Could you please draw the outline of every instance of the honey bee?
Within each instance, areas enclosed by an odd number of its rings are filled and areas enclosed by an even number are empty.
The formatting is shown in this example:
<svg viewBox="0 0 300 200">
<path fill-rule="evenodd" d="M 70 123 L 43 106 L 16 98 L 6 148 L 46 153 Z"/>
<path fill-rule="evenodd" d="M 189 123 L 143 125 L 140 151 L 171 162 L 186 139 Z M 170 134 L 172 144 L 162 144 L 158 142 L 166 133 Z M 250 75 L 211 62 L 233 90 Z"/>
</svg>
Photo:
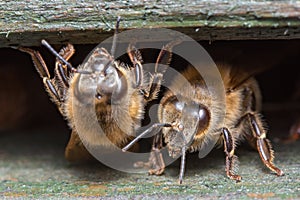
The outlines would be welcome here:
<svg viewBox="0 0 300 200">
<path fill-rule="evenodd" d="M 131 140 L 135 132 L 141 125 L 141 121 L 143 118 L 145 105 L 150 101 L 156 98 L 165 68 L 159 68 L 160 64 L 168 64 L 171 60 L 171 51 L 176 42 L 172 41 L 164 46 L 158 55 L 155 67 L 155 71 L 152 75 L 146 74 L 143 69 L 141 52 L 132 44 L 128 45 L 127 53 L 133 65 L 132 67 L 115 60 L 114 55 L 116 47 L 117 35 L 120 19 L 119 17 L 116 24 L 111 52 L 110 53 L 104 48 L 98 47 L 94 49 L 83 64 L 75 68 L 68 62 L 75 52 L 73 45 L 69 44 L 58 53 L 43 39 L 42 44 L 48 48 L 56 57 L 55 69 L 53 78 L 51 78 L 47 67 L 42 57 L 39 52 L 28 48 L 20 47 L 19 50 L 30 54 L 36 69 L 43 80 L 44 85 L 51 99 L 57 106 L 61 114 L 66 118 L 72 131 L 70 139 L 65 150 L 65 156 L 69 161 L 76 162 L 89 160 L 91 156 L 88 152 L 83 144 L 87 144 L 91 146 L 101 146 L 109 148 L 113 148 L 114 145 L 120 148 L 124 146 L 127 142 Z M 91 116 L 96 113 L 97 124 L 92 123 Z M 103 137 L 107 137 L 113 145 L 106 143 Z M 99 126 L 103 129 L 104 135 L 99 135 Z M 151 78 L 146 79 L 146 75 Z"/>
<path fill-rule="evenodd" d="M 136 138 L 123 149 L 125 151 L 135 142 L 143 136 L 153 131 L 159 132 L 155 136 L 149 160 L 147 163 L 137 163 L 137 167 L 145 166 L 150 168 L 149 173 L 159 175 L 163 173 L 165 168 L 164 160 L 161 152 L 164 140 L 170 157 L 181 157 L 181 162 L 179 178 L 179 182 L 182 183 L 185 167 L 185 155 L 187 151 L 193 152 L 198 150 L 200 155 L 204 156 L 208 153 L 206 148 L 210 146 L 224 145 L 224 150 L 226 158 L 226 174 L 229 178 L 237 181 L 241 181 L 241 176 L 235 173 L 237 157 L 235 154 L 235 149 L 238 143 L 245 138 L 258 150 L 261 159 L 264 165 L 279 176 L 283 176 L 283 171 L 278 168 L 273 164 L 274 154 L 270 141 L 266 137 L 267 132 L 260 113 L 261 105 L 261 96 L 258 84 L 254 78 L 246 73 L 235 73 L 238 71 L 227 64 L 217 64 L 224 85 L 225 93 L 225 106 L 224 108 L 216 98 L 209 92 L 208 88 L 203 79 L 197 70 L 190 66 L 181 74 L 187 79 L 189 83 L 182 82 L 180 76 L 176 77 L 171 85 L 173 89 L 166 92 L 160 102 L 158 112 L 159 123 L 153 125 L 153 127 L 143 133 Z M 222 122 L 216 118 L 225 110 L 224 121 Z"/>
</svg>

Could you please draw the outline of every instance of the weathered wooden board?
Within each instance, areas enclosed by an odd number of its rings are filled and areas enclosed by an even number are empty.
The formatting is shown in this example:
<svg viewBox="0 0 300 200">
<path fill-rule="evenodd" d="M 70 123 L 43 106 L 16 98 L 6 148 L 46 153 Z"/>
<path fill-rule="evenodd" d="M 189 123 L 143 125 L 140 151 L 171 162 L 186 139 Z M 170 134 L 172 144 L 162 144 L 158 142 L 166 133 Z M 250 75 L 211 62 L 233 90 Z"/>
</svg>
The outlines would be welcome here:
<svg viewBox="0 0 300 200">
<path fill-rule="evenodd" d="M 291 39 L 300 38 L 300 1 L 236 1 L 204 0 L 200 1 L 186 0 L 177 1 L 173 0 L 164 0 L 158 1 L 154 0 L 142 1 L 133 0 L 125 1 L 105 1 L 91 0 L 87 1 L 71 0 L 57 0 L 53 1 L 37 0 L 22 0 L 8 1 L 2 0 L 0 3 L 0 47 L 4 47 L 14 45 L 21 45 L 30 46 L 39 45 L 41 38 L 46 38 L 53 44 L 59 44 L 68 41 L 75 44 L 85 44 L 98 43 L 112 34 L 112 30 L 118 15 L 122 17 L 121 30 L 136 28 L 149 28 L 164 27 L 174 29 L 182 32 L 191 36 L 197 40 L 241 40 L 264 39 Z"/>
</svg>

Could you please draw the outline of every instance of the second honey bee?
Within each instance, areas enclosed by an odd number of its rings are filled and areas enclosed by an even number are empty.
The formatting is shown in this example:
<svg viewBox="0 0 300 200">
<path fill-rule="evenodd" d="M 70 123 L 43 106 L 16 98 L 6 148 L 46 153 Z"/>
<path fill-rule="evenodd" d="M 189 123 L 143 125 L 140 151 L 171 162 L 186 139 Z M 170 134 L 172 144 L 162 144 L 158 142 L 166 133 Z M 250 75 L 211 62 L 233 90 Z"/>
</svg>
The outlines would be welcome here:
<svg viewBox="0 0 300 200">
<path fill-rule="evenodd" d="M 133 65 L 132 67 L 118 61 L 114 59 L 114 54 L 116 46 L 117 34 L 120 18 L 119 18 L 116 25 L 115 34 L 113 40 L 112 49 L 110 53 L 104 48 L 98 47 L 87 57 L 85 62 L 77 68 L 73 68 L 68 61 L 76 51 L 71 44 L 64 48 L 58 53 L 44 40 L 41 42 L 57 57 L 55 66 L 54 77 L 51 78 L 46 65 L 39 52 L 28 48 L 20 47 L 19 50 L 29 53 L 39 74 L 43 80 L 44 85 L 53 102 L 57 105 L 60 112 L 67 120 L 72 130 L 71 137 L 65 151 L 65 155 L 68 160 L 73 162 L 84 161 L 91 159 L 90 155 L 86 150 L 85 145 L 94 146 L 101 146 L 111 148 L 114 146 L 121 148 L 132 139 L 135 132 L 141 125 L 141 121 L 144 115 L 144 108 L 147 103 L 156 98 L 165 68 L 160 68 L 159 65 L 163 64 L 167 65 L 171 59 L 171 49 L 179 41 L 173 41 L 163 47 L 158 55 L 154 74 L 148 76 L 146 81 L 146 73 L 143 69 L 141 52 L 136 49 L 134 45 L 130 44 L 127 50 L 128 55 Z M 99 134 L 102 128 L 104 135 Z M 92 119 L 95 114 L 96 120 Z M 107 137 L 111 143 L 107 142 Z"/>
<path fill-rule="evenodd" d="M 241 176 L 235 173 L 237 157 L 235 151 L 237 145 L 242 139 L 247 139 L 252 146 L 256 148 L 264 165 L 279 176 L 283 175 L 283 171 L 278 168 L 273 164 L 274 154 L 270 141 L 266 138 L 267 132 L 260 113 L 261 103 L 261 94 L 256 80 L 251 76 L 246 73 L 235 73 L 235 71 L 231 66 L 224 64 L 219 64 L 218 66 L 225 90 L 225 108 L 221 106 L 217 100 L 212 96 L 199 72 L 195 68 L 190 67 L 185 71 L 182 74 L 189 83 L 181 82 L 182 78 L 179 76 L 174 79 L 172 87 L 176 89 L 167 91 L 160 102 L 158 111 L 159 123 L 153 125 L 154 129 L 153 128 L 146 131 L 126 146 L 123 150 L 127 149 L 135 142 L 143 136 L 154 130 L 162 131 L 155 135 L 150 158 L 148 163 L 136 163 L 140 166 L 142 165 L 150 167 L 149 173 L 159 175 L 163 173 L 165 168 L 164 160 L 161 151 L 164 141 L 167 147 L 170 157 L 176 157 L 181 156 L 181 163 L 179 181 L 181 183 L 183 179 L 185 164 L 185 155 L 187 151 L 199 151 L 200 154 L 206 151 L 207 143 L 212 140 L 211 146 L 224 144 L 224 150 L 226 158 L 225 167 L 226 173 L 229 178 L 237 181 L 241 181 Z M 224 121 L 221 123 L 217 119 L 225 109 Z"/>
</svg>

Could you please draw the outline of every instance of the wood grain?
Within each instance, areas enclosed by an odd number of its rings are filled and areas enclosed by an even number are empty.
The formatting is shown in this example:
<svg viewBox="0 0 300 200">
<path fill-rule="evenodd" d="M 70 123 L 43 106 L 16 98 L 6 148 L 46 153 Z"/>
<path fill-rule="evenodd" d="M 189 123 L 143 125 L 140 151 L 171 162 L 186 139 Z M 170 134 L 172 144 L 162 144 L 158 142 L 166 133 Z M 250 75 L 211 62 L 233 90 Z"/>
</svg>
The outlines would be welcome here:
<svg viewBox="0 0 300 200">
<path fill-rule="evenodd" d="M 137 28 L 151 28 L 164 27 L 174 29 L 187 34 L 197 40 L 227 40 L 280 39 L 293 39 L 300 38 L 300 1 L 236 1 L 206 0 L 202 1 L 184 0 L 177 1 L 173 0 L 165 0 L 157 1 L 153 0 L 145 1 L 107 1 L 107 2 L 95 0 L 84 1 L 72 0 L 67 1 L 59 0 L 54 1 L 36 0 L 18 0 L 14 1 L 0 1 L 0 47 L 14 46 L 18 45 L 27 46 L 33 46 L 40 45 L 40 40 L 45 38 L 53 44 L 60 44 L 68 41 L 74 44 L 86 44 L 97 43 L 112 35 L 115 22 L 118 15 L 122 17 L 121 30 Z"/>
</svg>

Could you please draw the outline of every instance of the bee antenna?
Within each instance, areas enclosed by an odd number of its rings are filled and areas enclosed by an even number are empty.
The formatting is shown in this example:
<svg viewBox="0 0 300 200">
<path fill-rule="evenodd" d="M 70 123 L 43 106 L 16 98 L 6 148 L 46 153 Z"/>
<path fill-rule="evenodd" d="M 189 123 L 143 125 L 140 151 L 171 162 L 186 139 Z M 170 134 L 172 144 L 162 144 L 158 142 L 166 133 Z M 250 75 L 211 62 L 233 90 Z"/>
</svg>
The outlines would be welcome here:
<svg viewBox="0 0 300 200">
<path fill-rule="evenodd" d="M 125 152 L 139 140 L 144 136 L 151 133 L 155 133 L 155 134 L 159 132 L 162 128 L 167 127 L 172 127 L 172 124 L 166 123 L 156 123 L 154 124 L 139 135 L 123 148 L 122 151 Z"/>
<path fill-rule="evenodd" d="M 43 39 L 41 42 L 42 44 L 43 45 L 54 55 L 58 58 L 68 67 L 70 71 L 74 72 L 78 71 L 76 69 L 72 67 L 72 65 L 63 58 L 60 54 L 56 52 L 53 48 L 47 41 Z"/>
<path fill-rule="evenodd" d="M 75 73 L 83 74 L 88 75 L 94 74 L 91 72 L 79 69 L 77 69 L 73 68 Z"/>
<path fill-rule="evenodd" d="M 115 30 L 113 38 L 112 46 L 111 51 L 111 55 L 114 57 L 115 52 L 116 48 L 117 37 L 119 26 L 121 19 L 120 15 L 119 17 L 118 15 L 117 21 L 115 26 Z"/>
<path fill-rule="evenodd" d="M 185 145 L 182 149 L 181 163 L 180 166 L 179 182 L 179 184 L 182 184 L 183 180 L 183 179 L 185 168 L 186 152 L 186 147 Z"/>
</svg>

